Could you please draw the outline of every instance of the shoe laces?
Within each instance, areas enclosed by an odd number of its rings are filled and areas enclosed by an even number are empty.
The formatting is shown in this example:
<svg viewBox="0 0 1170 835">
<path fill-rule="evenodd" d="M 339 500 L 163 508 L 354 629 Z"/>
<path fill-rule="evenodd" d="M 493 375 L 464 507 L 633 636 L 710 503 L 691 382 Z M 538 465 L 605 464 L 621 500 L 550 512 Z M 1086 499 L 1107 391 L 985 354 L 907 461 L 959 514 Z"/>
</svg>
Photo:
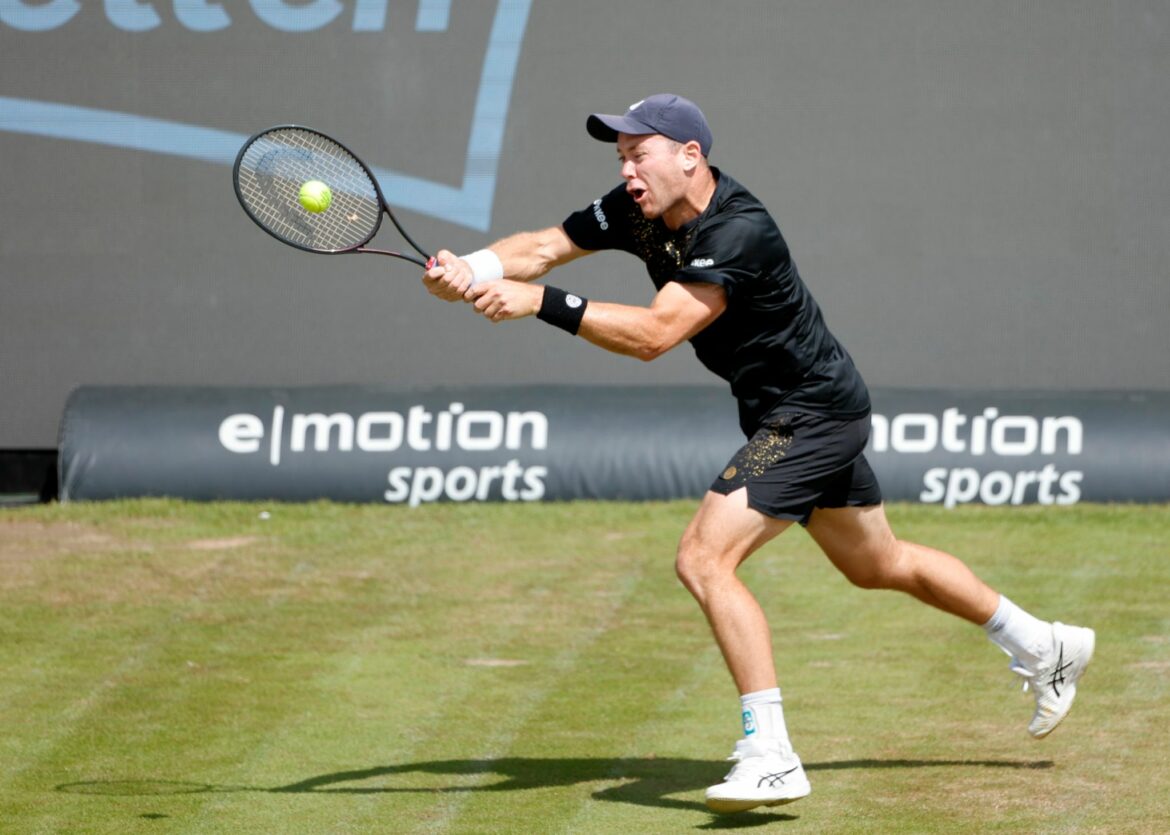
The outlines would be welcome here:
<svg viewBox="0 0 1170 835">
<path fill-rule="evenodd" d="M 757 749 L 753 741 L 745 739 L 737 741 L 732 752 L 726 759 L 732 762 L 740 762 L 752 756 L 759 756 L 762 752 Z"/>
<path fill-rule="evenodd" d="M 1034 671 L 1029 669 L 1017 658 L 1013 656 L 1011 660 L 1010 668 L 1010 672 L 1016 676 L 1023 679 L 1022 688 L 1022 692 L 1029 692 L 1032 688 L 1032 682 L 1036 675 Z M 1020 684 L 1020 682 L 1013 680 L 1014 685 Z"/>
<path fill-rule="evenodd" d="M 782 757 L 789 757 L 793 756 L 790 748 L 786 748 L 778 743 L 768 744 L 745 738 L 737 741 L 734 750 L 726 759 L 733 762 L 739 762 L 756 757 L 763 757 L 773 754 Z"/>
</svg>

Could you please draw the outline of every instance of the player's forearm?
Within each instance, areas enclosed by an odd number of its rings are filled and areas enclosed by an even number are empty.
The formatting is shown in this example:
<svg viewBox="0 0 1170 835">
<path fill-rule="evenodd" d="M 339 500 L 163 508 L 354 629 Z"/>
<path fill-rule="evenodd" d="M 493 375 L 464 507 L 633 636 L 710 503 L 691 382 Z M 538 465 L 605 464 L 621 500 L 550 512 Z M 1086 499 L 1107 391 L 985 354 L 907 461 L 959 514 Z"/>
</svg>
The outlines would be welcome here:
<svg viewBox="0 0 1170 835">
<path fill-rule="evenodd" d="M 595 345 L 615 353 L 635 357 L 644 361 L 651 361 L 669 350 L 683 340 L 668 323 L 662 320 L 653 309 L 590 301 L 581 322 L 578 335 Z"/>
<path fill-rule="evenodd" d="M 488 247 L 500 259 L 506 278 L 528 282 L 542 277 L 552 269 L 584 253 L 574 247 L 560 227 L 551 227 L 545 230 L 518 233 L 495 242 Z"/>
<path fill-rule="evenodd" d="M 497 280 L 477 284 L 468 289 L 468 298 L 479 312 L 494 322 L 536 316 L 547 323 L 579 336 L 609 351 L 648 360 L 654 359 L 685 340 L 693 337 L 722 314 L 727 305 L 726 294 L 721 286 L 709 283 L 667 283 L 657 294 L 648 308 L 587 300 L 559 288 L 510 280 Z"/>
</svg>

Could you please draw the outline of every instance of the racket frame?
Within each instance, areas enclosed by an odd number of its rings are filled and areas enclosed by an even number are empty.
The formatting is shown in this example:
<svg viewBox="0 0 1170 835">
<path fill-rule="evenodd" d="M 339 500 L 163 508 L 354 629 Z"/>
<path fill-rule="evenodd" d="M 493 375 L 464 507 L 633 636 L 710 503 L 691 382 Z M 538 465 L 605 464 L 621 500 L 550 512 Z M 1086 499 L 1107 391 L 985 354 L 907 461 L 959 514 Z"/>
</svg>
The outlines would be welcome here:
<svg viewBox="0 0 1170 835">
<path fill-rule="evenodd" d="M 435 259 L 418 245 L 405 230 L 394 214 L 386 200 L 376 177 L 362 159 L 343 143 L 316 129 L 296 124 L 282 124 L 266 128 L 252 135 L 243 145 L 238 153 L 232 169 L 233 187 L 240 205 L 251 220 L 268 234 L 285 244 L 306 252 L 325 255 L 359 253 L 375 254 L 403 259 L 427 269 L 435 263 Z M 381 208 L 376 223 L 365 239 L 350 247 L 329 250 L 312 248 L 295 242 L 279 235 L 258 219 L 249 208 L 240 189 L 239 170 L 245 155 L 255 142 L 268 134 L 289 130 L 303 131 L 323 138 L 343 149 L 363 171 L 372 184 Z M 381 227 L 383 215 L 387 216 L 402 237 L 422 258 L 418 258 L 403 252 L 366 246 L 377 234 Z"/>
</svg>

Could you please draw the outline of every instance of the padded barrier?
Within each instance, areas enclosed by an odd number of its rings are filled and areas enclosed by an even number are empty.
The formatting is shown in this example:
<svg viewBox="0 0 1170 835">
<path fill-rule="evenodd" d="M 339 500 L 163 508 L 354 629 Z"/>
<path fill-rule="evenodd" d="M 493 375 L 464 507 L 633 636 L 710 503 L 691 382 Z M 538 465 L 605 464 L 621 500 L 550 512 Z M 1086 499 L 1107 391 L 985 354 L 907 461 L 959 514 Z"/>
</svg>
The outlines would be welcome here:
<svg viewBox="0 0 1170 835">
<path fill-rule="evenodd" d="M 411 390 L 354 386 L 280 388 L 89 386 L 74 390 L 65 406 L 60 437 L 60 494 L 63 501 L 164 495 L 192 499 L 376 502 L 416 505 L 437 501 L 644 500 L 700 496 L 744 440 L 738 430 L 734 401 L 725 389 L 705 386 L 651 388 L 545 386 Z M 1082 393 L 961 392 L 876 389 L 869 455 L 887 499 L 956 505 L 969 503 L 1070 505 L 1082 501 L 1164 502 L 1170 499 L 1170 392 Z"/>
</svg>

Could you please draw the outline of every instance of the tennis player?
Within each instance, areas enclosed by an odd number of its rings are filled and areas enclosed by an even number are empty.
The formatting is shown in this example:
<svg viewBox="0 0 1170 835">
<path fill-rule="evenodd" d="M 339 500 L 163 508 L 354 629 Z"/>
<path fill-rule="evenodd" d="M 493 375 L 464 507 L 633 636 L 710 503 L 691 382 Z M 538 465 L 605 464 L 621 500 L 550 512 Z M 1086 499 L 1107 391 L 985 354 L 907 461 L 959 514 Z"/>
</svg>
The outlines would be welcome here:
<svg viewBox="0 0 1170 835">
<path fill-rule="evenodd" d="M 735 745 L 731 773 L 706 791 L 707 806 L 718 813 L 789 803 L 810 793 L 810 784 L 789 739 L 775 670 L 769 625 L 757 600 L 735 574 L 739 564 L 795 522 L 803 525 L 836 568 L 862 589 L 895 589 L 979 626 L 1012 658 L 1011 668 L 1033 692 L 1036 707 L 1028 730 L 1037 739 L 1048 735 L 1068 713 L 1094 649 L 1094 631 L 1038 619 L 986 585 L 955 556 L 896 538 L 885 517 L 879 485 L 864 455 L 870 424 L 870 395 L 849 354 L 827 328 L 817 304 L 800 277 L 784 239 L 765 207 L 739 183 L 707 162 L 713 135 L 701 110 L 685 97 L 663 94 L 640 100 L 621 115 L 592 114 L 586 122 L 590 136 L 616 146 L 623 183 L 555 227 L 513 235 L 461 258 L 444 249 L 422 279 L 431 293 L 448 301 L 465 301 L 493 322 L 533 316 L 608 350 L 650 361 L 688 340 L 704 366 L 730 383 L 747 442 L 715 478 L 677 547 L 676 572 L 703 610 L 741 696 L 742 738 Z M 598 250 L 621 249 L 642 260 L 657 291 L 649 307 L 605 303 L 535 281 L 559 266 Z"/>
</svg>

